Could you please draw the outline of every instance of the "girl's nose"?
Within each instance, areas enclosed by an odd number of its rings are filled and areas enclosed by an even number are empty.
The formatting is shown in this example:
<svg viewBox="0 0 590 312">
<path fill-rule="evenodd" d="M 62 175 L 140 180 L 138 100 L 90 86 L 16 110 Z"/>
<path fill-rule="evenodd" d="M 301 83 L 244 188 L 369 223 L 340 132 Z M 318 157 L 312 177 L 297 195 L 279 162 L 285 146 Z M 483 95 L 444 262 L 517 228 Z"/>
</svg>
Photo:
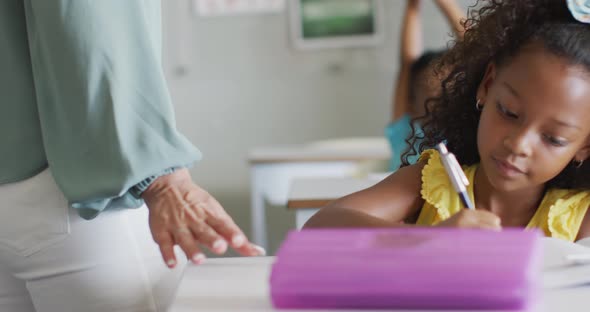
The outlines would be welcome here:
<svg viewBox="0 0 590 312">
<path fill-rule="evenodd" d="M 519 130 L 514 131 L 505 137 L 503 143 L 506 148 L 514 155 L 521 157 L 527 157 L 531 155 L 533 143 L 528 132 L 525 130 L 517 129 Z"/>
</svg>

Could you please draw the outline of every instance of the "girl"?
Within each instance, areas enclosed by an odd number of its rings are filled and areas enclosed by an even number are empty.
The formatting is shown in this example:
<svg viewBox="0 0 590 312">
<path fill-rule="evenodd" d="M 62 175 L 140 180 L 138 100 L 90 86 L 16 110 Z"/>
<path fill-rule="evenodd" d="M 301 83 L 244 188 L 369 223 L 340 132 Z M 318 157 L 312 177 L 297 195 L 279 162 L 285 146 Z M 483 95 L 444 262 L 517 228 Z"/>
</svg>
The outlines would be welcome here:
<svg viewBox="0 0 590 312">
<path fill-rule="evenodd" d="M 440 83 L 436 78 L 431 66 L 435 60 L 444 54 L 445 50 L 436 50 L 422 51 L 422 36 L 420 16 L 420 11 L 422 4 L 420 0 L 408 0 L 403 20 L 400 44 L 400 68 L 395 85 L 395 90 L 393 101 L 392 120 L 385 129 L 385 134 L 389 141 L 392 151 L 392 156 L 390 164 L 390 170 L 395 171 L 400 167 L 402 152 L 406 149 L 407 143 L 405 139 L 412 131 L 411 122 L 412 117 L 422 116 L 424 112 L 424 103 L 426 99 L 438 95 Z M 456 40 L 462 40 L 464 29 L 460 22 L 466 18 L 455 0 L 436 0 L 435 3 L 444 15 L 448 23 L 453 29 Z M 409 159 L 412 163 L 416 161 L 418 154 Z"/>
<path fill-rule="evenodd" d="M 590 163 L 585 161 L 590 155 L 590 24 L 585 24 L 583 12 L 589 9 L 574 1 L 537 0 L 488 1 L 465 22 L 466 32 L 463 41 L 458 42 L 440 62 L 439 67 L 448 66 L 451 70 L 442 83 L 442 92 L 439 98 L 428 102 L 425 115 L 420 119 L 424 133 L 419 146 L 421 157 L 417 164 L 406 166 L 373 187 L 342 198 L 323 209 L 308 221 L 306 227 L 341 226 L 403 226 L 407 224 L 465 227 L 500 230 L 502 226 L 517 226 L 542 229 L 546 235 L 572 241 L 590 236 L 590 217 L 587 213 L 590 202 Z M 443 139 L 462 164 L 470 181 L 469 192 L 477 208 L 471 211 L 463 208 L 447 177 L 434 146 Z M 406 157 L 417 152 L 413 150 L 406 153 Z"/>
</svg>

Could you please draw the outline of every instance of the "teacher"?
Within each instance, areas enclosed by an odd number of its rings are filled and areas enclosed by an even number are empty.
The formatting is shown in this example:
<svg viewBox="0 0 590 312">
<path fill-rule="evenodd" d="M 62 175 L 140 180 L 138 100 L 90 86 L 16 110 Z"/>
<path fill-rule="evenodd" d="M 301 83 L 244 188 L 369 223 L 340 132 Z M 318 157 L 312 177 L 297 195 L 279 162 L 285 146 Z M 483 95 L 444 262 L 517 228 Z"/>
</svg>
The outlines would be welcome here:
<svg viewBox="0 0 590 312">
<path fill-rule="evenodd" d="M 187 260 L 178 249 L 197 265 L 205 261 L 204 247 L 220 255 L 232 246 L 240 255 L 251 256 L 264 254 L 264 250 L 252 244 L 215 199 L 191 180 L 188 168 L 200 159 L 200 152 L 176 130 L 172 106 L 161 63 L 161 3 L 157 0 L 2 0 L 0 7 L 0 312 L 165 311 L 170 304 Z"/>
</svg>

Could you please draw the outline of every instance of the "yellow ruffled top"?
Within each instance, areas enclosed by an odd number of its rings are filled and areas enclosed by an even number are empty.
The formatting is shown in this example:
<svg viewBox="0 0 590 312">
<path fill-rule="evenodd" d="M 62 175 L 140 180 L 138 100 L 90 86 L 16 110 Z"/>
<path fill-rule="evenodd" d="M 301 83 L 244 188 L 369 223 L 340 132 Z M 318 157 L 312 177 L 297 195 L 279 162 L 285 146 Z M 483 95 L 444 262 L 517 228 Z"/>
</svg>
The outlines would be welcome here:
<svg viewBox="0 0 590 312">
<path fill-rule="evenodd" d="M 540 228 L 546 236 L 559 238 L 569 241 L 575 241 L 583 219 L 590 204 L 590 192 L 586 191 L 563 189 L 552 189 L 547 191 L 540 205 L 526 228 Z M 427 162 L 422 171 L 422 186 L 421 195 L 425 201 L 418 218 L 416 225 L 434 225 L 448 218 L 462 209 L 464 209 L 459 197 L 455 192 L 443 166 L 438 151 L 434 150 L 425 150 L 420 157 L 420 161 Z M 478 164 L 470 166 L 464 166 L 463 169 L 470 183 L 467 190 L 471 200 L 475 203 L 473 188 L 475 174 Z"/>
</svg>

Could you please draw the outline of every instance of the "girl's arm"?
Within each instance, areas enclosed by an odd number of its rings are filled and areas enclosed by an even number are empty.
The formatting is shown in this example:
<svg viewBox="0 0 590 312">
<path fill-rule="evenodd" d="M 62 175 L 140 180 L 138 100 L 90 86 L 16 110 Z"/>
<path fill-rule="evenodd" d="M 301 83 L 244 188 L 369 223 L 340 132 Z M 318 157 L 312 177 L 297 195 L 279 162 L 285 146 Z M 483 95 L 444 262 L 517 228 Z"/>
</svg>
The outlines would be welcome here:
<svg viewBox="0 0 590 312">
<path fill-rule="evenodd" d="M 344 197 L 335 201 L 319 211 L 305 224 L 303 228 L 334 227 L 390 227 L 413 226 L 413 224 L 403 224 L 405 220 L 414 224 L 425 201 L 421 198 L 422 180 L 422 170 L 425 163 L 419 163 L 401 168 L 381 182 L 371 187 Z M 436 225 L 440 226 L 449 227 L 474 228 L 496 230 L 501 230 L 501 221 L 499 217 L 486 210 L 476 210 L 464 209 Z"/>
<path fill-rule="evenodd" d="M 458 40 L 462 39 L 465 31 L 462 21 L 464 21 L 466 17 L 462 9 L 460 8 L 455 0 L 435 0 L 440 10 L 442 11 L 453 30 Z"/>
<path fill-rule="evenodd" d="M 582 239 L 589 237 L 590 237 L 590 208 L 588 208 L 581 225 L 578 234 L 576 241 Z"/>
<path fill-rule="evenodd" d="M 411 65 L 422 53 L 422 38 L 419 12 L 420 4 L 420 0 L 408 0 L 404 17 L 402 28 L 400 47 L 400 67 L 394 92 L 395 92 L 393 99 L 392 121 L 396 121 L 410 110 L 409 96 L 410 72 Z"/>
<path fill-rule="evenodd" d="M 425 164 L 419 163 L 414 165 L 401 168 L 381 182 L 371 187 L 336 200 L 318 212 L 305 224 L 304 228 L 321 227 L 379 227 L 402 226 L 405 219 L 415 218 L 424 202 L 420 195 L 421 187 L 421 171 Z"/>
</svg>

